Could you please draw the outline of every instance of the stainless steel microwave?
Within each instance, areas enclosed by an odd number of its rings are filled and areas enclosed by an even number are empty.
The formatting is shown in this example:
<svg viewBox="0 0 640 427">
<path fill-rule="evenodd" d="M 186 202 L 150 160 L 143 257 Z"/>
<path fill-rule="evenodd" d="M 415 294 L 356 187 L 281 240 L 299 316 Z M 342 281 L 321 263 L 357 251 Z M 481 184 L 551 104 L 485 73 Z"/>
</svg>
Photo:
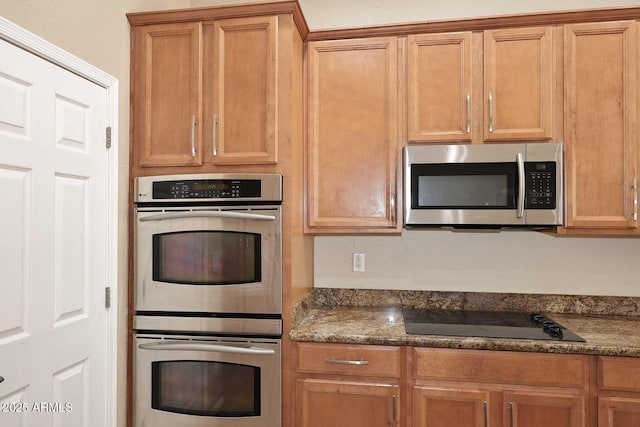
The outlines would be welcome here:
<svg viewBox="0 0 640 427">
<path fill-rule="evenodd" d="M 563 143 L 508 143 L 506 144 L 412 145 L 404 148 L 404 227 L 427 226 L 475 227 L 486 228 L 515 227 L 543 227 L 563 224 L 564 214 L 563 183 Z"/>
</svg>

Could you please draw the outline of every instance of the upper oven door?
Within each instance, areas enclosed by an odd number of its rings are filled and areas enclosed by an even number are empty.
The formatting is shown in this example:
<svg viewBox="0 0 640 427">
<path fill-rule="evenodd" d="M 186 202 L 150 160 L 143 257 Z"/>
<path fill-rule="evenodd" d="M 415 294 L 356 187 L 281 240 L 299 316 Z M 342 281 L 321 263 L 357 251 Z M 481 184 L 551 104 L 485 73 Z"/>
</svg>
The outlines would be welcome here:
<svg viewBox="0 0 640 427">
<path fill-rule="evenodd" d="M 135 307 L 137 311 L 281 314 L 282 295 L 281 250 L 281 207 L 265 207 L 248 208 L 139 208 L 136 212 L 136 281 L 135 285 L 136 293 Z"/>
</svg>

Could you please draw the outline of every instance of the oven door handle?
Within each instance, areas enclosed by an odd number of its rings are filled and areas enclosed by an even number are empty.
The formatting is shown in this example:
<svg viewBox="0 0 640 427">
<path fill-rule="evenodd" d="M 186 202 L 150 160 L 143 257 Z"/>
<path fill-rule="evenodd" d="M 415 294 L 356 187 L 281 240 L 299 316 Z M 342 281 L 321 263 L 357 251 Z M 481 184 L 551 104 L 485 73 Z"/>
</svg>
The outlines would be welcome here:
<svg viewBox="0 0 640 427">
<path fill-rule="evenodd" d="M 208 218 L 227 218 L 236 219 L 259 220 L 271 221 L 276 220 L 276 217 L 272 215 L 268 215 L 227 211 L 187 211 L 183 212 L 169 212 L 152 215 L 139 218 L 140 222 L 149 221 L 156 221 L 172 219 Z"/>
<path fill-rule="evenodd" d="M 238 354 L 259 355 L 271 355 L 275 354 L 275 350 L 252 346 L 250 347 L 242 347 L 228 346 L 219 344 L 197 343 L 167 342 L 160 342 L 158 343 L 145 343 L 138 346 L 140 349 L 149 350 L 168 350 L 201 351 Z"/>
</svg>

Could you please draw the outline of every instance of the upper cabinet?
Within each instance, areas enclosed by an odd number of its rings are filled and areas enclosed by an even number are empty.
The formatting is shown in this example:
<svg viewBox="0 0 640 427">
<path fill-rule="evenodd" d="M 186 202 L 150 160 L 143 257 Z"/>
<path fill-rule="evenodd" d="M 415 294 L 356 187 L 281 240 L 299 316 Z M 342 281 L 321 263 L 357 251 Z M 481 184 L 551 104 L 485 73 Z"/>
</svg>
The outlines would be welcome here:
<svg viewBox="0 0 640 427">
<path fill-rule="evenodd" d="M 202 139 L 200 130 L 202 90 L 202 27 L 200 23 L 172 23 L 167 24 L 143 26 L 135 29 L 132 34 L 134 71 L 132 81 L 133 88 L 132 123 L 134 138 L 133 143 L 138 154 L 138 162 L 141 167 L 170 166 L 200 166 L 203 160 Z"/>
<path fill-rule="evenodd" d="M 472 142 L 472 122 L 473 118 L 471 100 L 476 95 L 472 93 L 472 32 L 467 32 L 419 35 L 408 36 L 408 130 L 408 140 L 413 141 L 449 141 Z"/>
<path fill-rule="evenodd" d="M 552 139 L 552 122 L 554 110 L 554 71 L 553 27 L 535 27 L 529 28 L 484 31 L 484 91 L 486 103 L 484 118 L 484 140 L 489 141 L 542 140 Z"/>
<path fill-rule="evenodd" d="M 476 143 L 524 140 L 550 140 L 554 138 L 554 119 L 559 99 L 555 76 L 556 53 L 554 27 L 518 28 L 486 31 L 415 35 L 408 36 L 408 141 L 424 142 L 433 141 L 472 142 Z"/>
<path fill-rule="evenodd" d="M 206 66 L 205 70 L 207 94 L 205 98 L 205 118 L 211 128 L 212 158 L 213 164 L 272 164 L 277 162 L 276 108 L 277 78 L 276 56 L 277 50 L 277 25 L 275 16 L 218 20 L 204 24 Z"/>
<path fill-rule="evenodd" d="M 269 166 L 274 173 L 279 160 L 279 141 L 292 142 L 292 132 L 302 132 L 302 123 L 293 117 L 302 117 L 301 109 L 302 78 L 301 71 L 303 42 L 300 27 L 306 28 L 296 3 L 291 2 L 217 8 L 188 9 L 163 13 L 130 14 L 132 49 L 131 147 L 132 159 L 132 176 L 172 173 L 200 173 L 232 170 L 226 166 L 240 165 L 254 167 Z"/>
<path fill-rule="evenodd" d="M 308 43 L 307 62 L 308 77 L 307 194 L 305 231 L 317 233 L 368 232 L 376 231 L 399 232 L 397 190 L 399 183 L 397 177 L 400 151 L 398 117 L 399 80 L 398 41 L 395 37 L 312 42 Z"/>
<path fill-rule="evenodd" d="M 637 129 L 638 78 L 637 57 L 637 23 L 632 21 L 567 25 L 564 29 L 565 115 L 565 171 L 567 187 L 567 217 L 566 226 L 569 232 L 575 229 L 611 233 L 617 230 L 622 234 L 638 234 L 637 191 L 638 136 Z"/>
</svg>

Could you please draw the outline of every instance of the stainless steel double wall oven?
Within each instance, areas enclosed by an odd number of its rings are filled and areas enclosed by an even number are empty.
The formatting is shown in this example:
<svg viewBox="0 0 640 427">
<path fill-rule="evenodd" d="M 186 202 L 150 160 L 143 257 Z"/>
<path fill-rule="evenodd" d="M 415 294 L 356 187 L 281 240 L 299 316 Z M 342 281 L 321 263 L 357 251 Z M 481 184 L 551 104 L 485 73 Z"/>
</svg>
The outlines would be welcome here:
<svg viewBox="0 0 640 427">
<path fill-rule="evenodd" d="M 181 426 L 186 427 L 277 427 L 281 425 L 282 246 L 281 229 L 282 176 L 268 174 L 209 174 L 144 177 L 136 179 L 135 246 L 135 384 L 134 426 L 139 427 Z"/>
</svg>

